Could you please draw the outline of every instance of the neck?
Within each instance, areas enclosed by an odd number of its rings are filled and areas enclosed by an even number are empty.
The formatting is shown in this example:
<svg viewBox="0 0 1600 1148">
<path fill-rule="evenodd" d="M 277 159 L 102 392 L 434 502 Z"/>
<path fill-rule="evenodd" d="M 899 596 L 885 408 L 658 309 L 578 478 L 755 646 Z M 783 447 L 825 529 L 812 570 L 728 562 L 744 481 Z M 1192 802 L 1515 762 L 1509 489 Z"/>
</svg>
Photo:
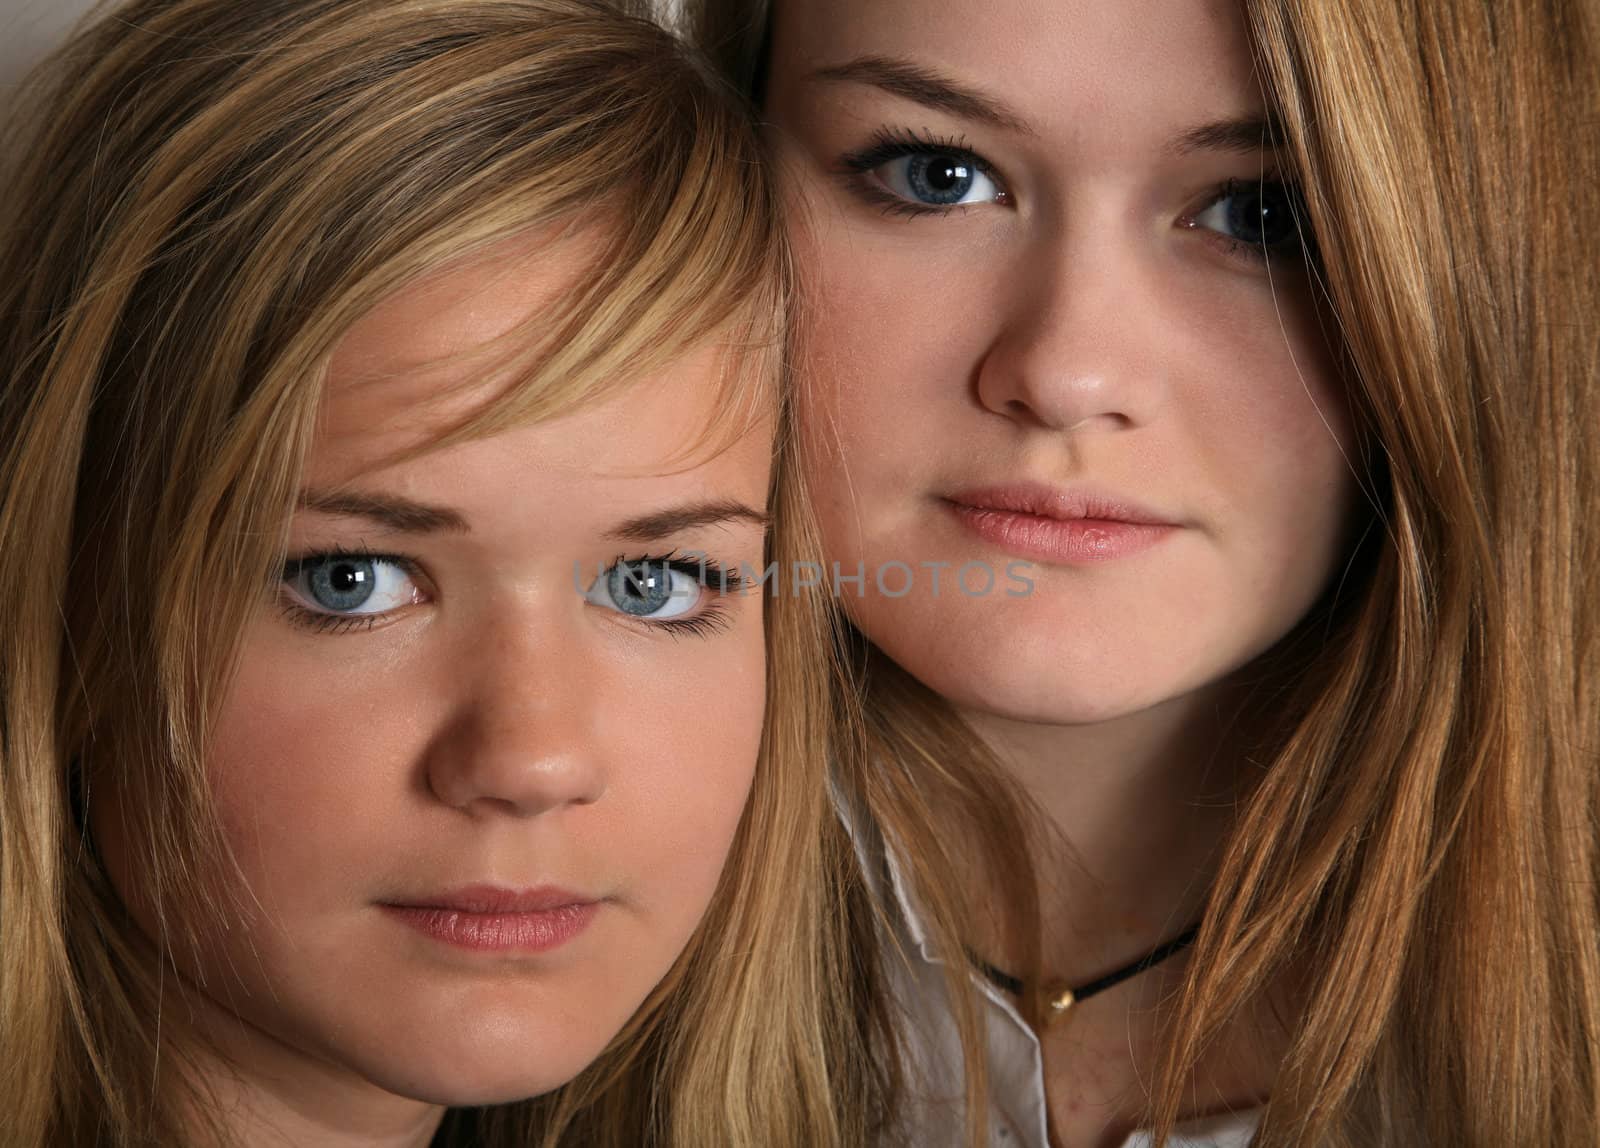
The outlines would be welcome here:
<svg viewBox="0 0 1600 1148">
<path fill-rule="evenodd" d="M 965 717 L 1022 786 L 1044 816 L 1047 841 L 1037 842 L 1044 972 L 1076 985 L 1123 965 L 1178 934 L 1199 917 L 1231 815 L 1237 784 L 1238 740 L 1233 734 L 1235 707 L 1223 693 L 1207 691 L 1113 720 L 1081 725 L 1045 725 L 968 712 Z"/>
</svg>

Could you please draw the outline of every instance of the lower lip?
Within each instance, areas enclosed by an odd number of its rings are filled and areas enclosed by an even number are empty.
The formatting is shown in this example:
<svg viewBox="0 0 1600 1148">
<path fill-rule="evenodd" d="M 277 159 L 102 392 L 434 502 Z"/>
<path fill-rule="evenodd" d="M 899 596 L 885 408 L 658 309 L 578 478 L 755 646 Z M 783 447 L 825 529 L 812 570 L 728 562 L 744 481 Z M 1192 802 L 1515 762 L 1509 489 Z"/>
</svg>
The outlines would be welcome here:
<svg viewBox="0 0 1600 1148">
<path fill-rule="evenodd" d="M 481 913 L 434 907 L 384 905 L 386 912 L 422 934 L 455 947 L 472 951 L 534 953 L 550 951 L 574 939 L 586 929 L 598 910 L 598 903 L 582 903 L 538 911 Z"/>
<path fill-rule="evenodd" d="M 951 503 L 954 514 L 966 529 L 978 537 L 1010 553 L 1048 563 L 1065 564 L 1086 564 L 1128 557 L 1153 547 L 1175 531 L 1176 526 L 1101 519 L 1059 519 L 1013 511 L 974 507 Z"/>
</svg>

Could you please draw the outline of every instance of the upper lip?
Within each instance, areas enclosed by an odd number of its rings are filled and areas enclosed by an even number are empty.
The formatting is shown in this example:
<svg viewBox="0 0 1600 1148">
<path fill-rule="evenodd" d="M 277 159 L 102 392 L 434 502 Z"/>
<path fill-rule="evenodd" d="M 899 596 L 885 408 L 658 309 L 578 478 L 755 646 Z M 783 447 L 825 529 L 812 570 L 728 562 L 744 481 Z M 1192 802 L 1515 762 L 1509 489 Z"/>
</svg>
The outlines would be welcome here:
<svg viewBox="0 0 1600 1148">
<path fill-rule="evenodd" d="M 1043 484 L 1026 482 L 964 489 L 946 496 L 946 501 L 966 508 L 1026 514 L 1065 521 L 1076 520 L 1112 521 L 1155 526 L 1178 525 L 1171 517 L 1136 503 L 1116 493 L 1087 486 L 1053 487 Z"/>
<path fill-rule="evenodd" d="M 461 887 L 440 893 L 391 900 L 384 903 L 397 907 L 431 909 L 482 914 L 505 914 L 546 912 L 567 907 L 594 903 L 598 898 L 549 885 L 520 889 L 481 884 Z"/>
</svg>

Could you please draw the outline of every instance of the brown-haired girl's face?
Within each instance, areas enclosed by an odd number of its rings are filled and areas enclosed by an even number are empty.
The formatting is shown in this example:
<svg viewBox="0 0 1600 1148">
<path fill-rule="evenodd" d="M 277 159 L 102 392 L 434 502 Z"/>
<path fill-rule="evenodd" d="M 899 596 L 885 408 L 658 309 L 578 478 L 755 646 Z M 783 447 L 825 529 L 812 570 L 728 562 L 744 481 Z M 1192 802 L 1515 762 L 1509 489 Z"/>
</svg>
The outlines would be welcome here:
<svg viewBox="0 0 1600 1148">
<path fill-rule="evenodd" d="M 570 1079 L 602 1050 L 672 965 L 708 906 L 749 792 L 761 734 L 765 691 L 762 595 L 736 592 L 737 570 L 760 567 L 771 450 L 770 427 L 684 461 L 684 449 L 711 419 L 721 352 L 709 345 L 619 395 L 560 418 L 392 462 L 483 395 L 462 352 L 508 329 L 557 297 L 593 250 L 577 239 L 532 249 L 516 245 L 403 290 L 351 330 L 336 354 L 279 585 L 251 621 L 207 763 L 227 838 L 237 857 L 250 910 L 243 926 L 209 932 L 198 966 L 184 969 L 214 1021 L 206 1028 L 246 1079 L 268 1079 L 286 1107 L 395 1094 L 440 1104 L 480 1104 L 539 1094 Z M 120 891 L 151 927 L 114 808 L 101 799 L 95 829 Z"/>
<path fill-rule="evenodd" d="M 1231 0 L 1029 0 L 979 9 L 951 0 L 778 2 L 767 95 L 810 295 L 806 344 L 808 419 L 824 443 L 816 477 L 829 556 L 865 582 L 840 584 L 858 624 L 888 654 L 958 706 L 1020 720 L 1066 724 L 1113 718 L 1196 692 L 1266 650 L 1307 613 L 1336 567 L 1355 487 L 1346 458 L 1349 420 L 1312 304 L 1292 190 L 1279 172 L 1239 5 Z"/>
</svg>

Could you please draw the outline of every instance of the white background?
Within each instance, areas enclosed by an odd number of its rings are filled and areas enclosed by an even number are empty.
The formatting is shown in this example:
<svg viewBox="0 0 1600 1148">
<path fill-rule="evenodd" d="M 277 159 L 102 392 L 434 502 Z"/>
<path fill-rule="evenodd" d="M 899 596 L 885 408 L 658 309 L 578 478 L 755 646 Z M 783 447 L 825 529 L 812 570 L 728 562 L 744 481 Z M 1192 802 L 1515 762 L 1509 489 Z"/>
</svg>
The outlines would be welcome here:
<svg viewBox="0 0 1600 1148">
<path fill-rule="evenodd" d="M 44 54 L 59 43 L 73 23 L 92 6 L 92 0 L 0 0 L 0 102 L 7 102 L 11 92 L 23 73 Z"/>
</svg>

